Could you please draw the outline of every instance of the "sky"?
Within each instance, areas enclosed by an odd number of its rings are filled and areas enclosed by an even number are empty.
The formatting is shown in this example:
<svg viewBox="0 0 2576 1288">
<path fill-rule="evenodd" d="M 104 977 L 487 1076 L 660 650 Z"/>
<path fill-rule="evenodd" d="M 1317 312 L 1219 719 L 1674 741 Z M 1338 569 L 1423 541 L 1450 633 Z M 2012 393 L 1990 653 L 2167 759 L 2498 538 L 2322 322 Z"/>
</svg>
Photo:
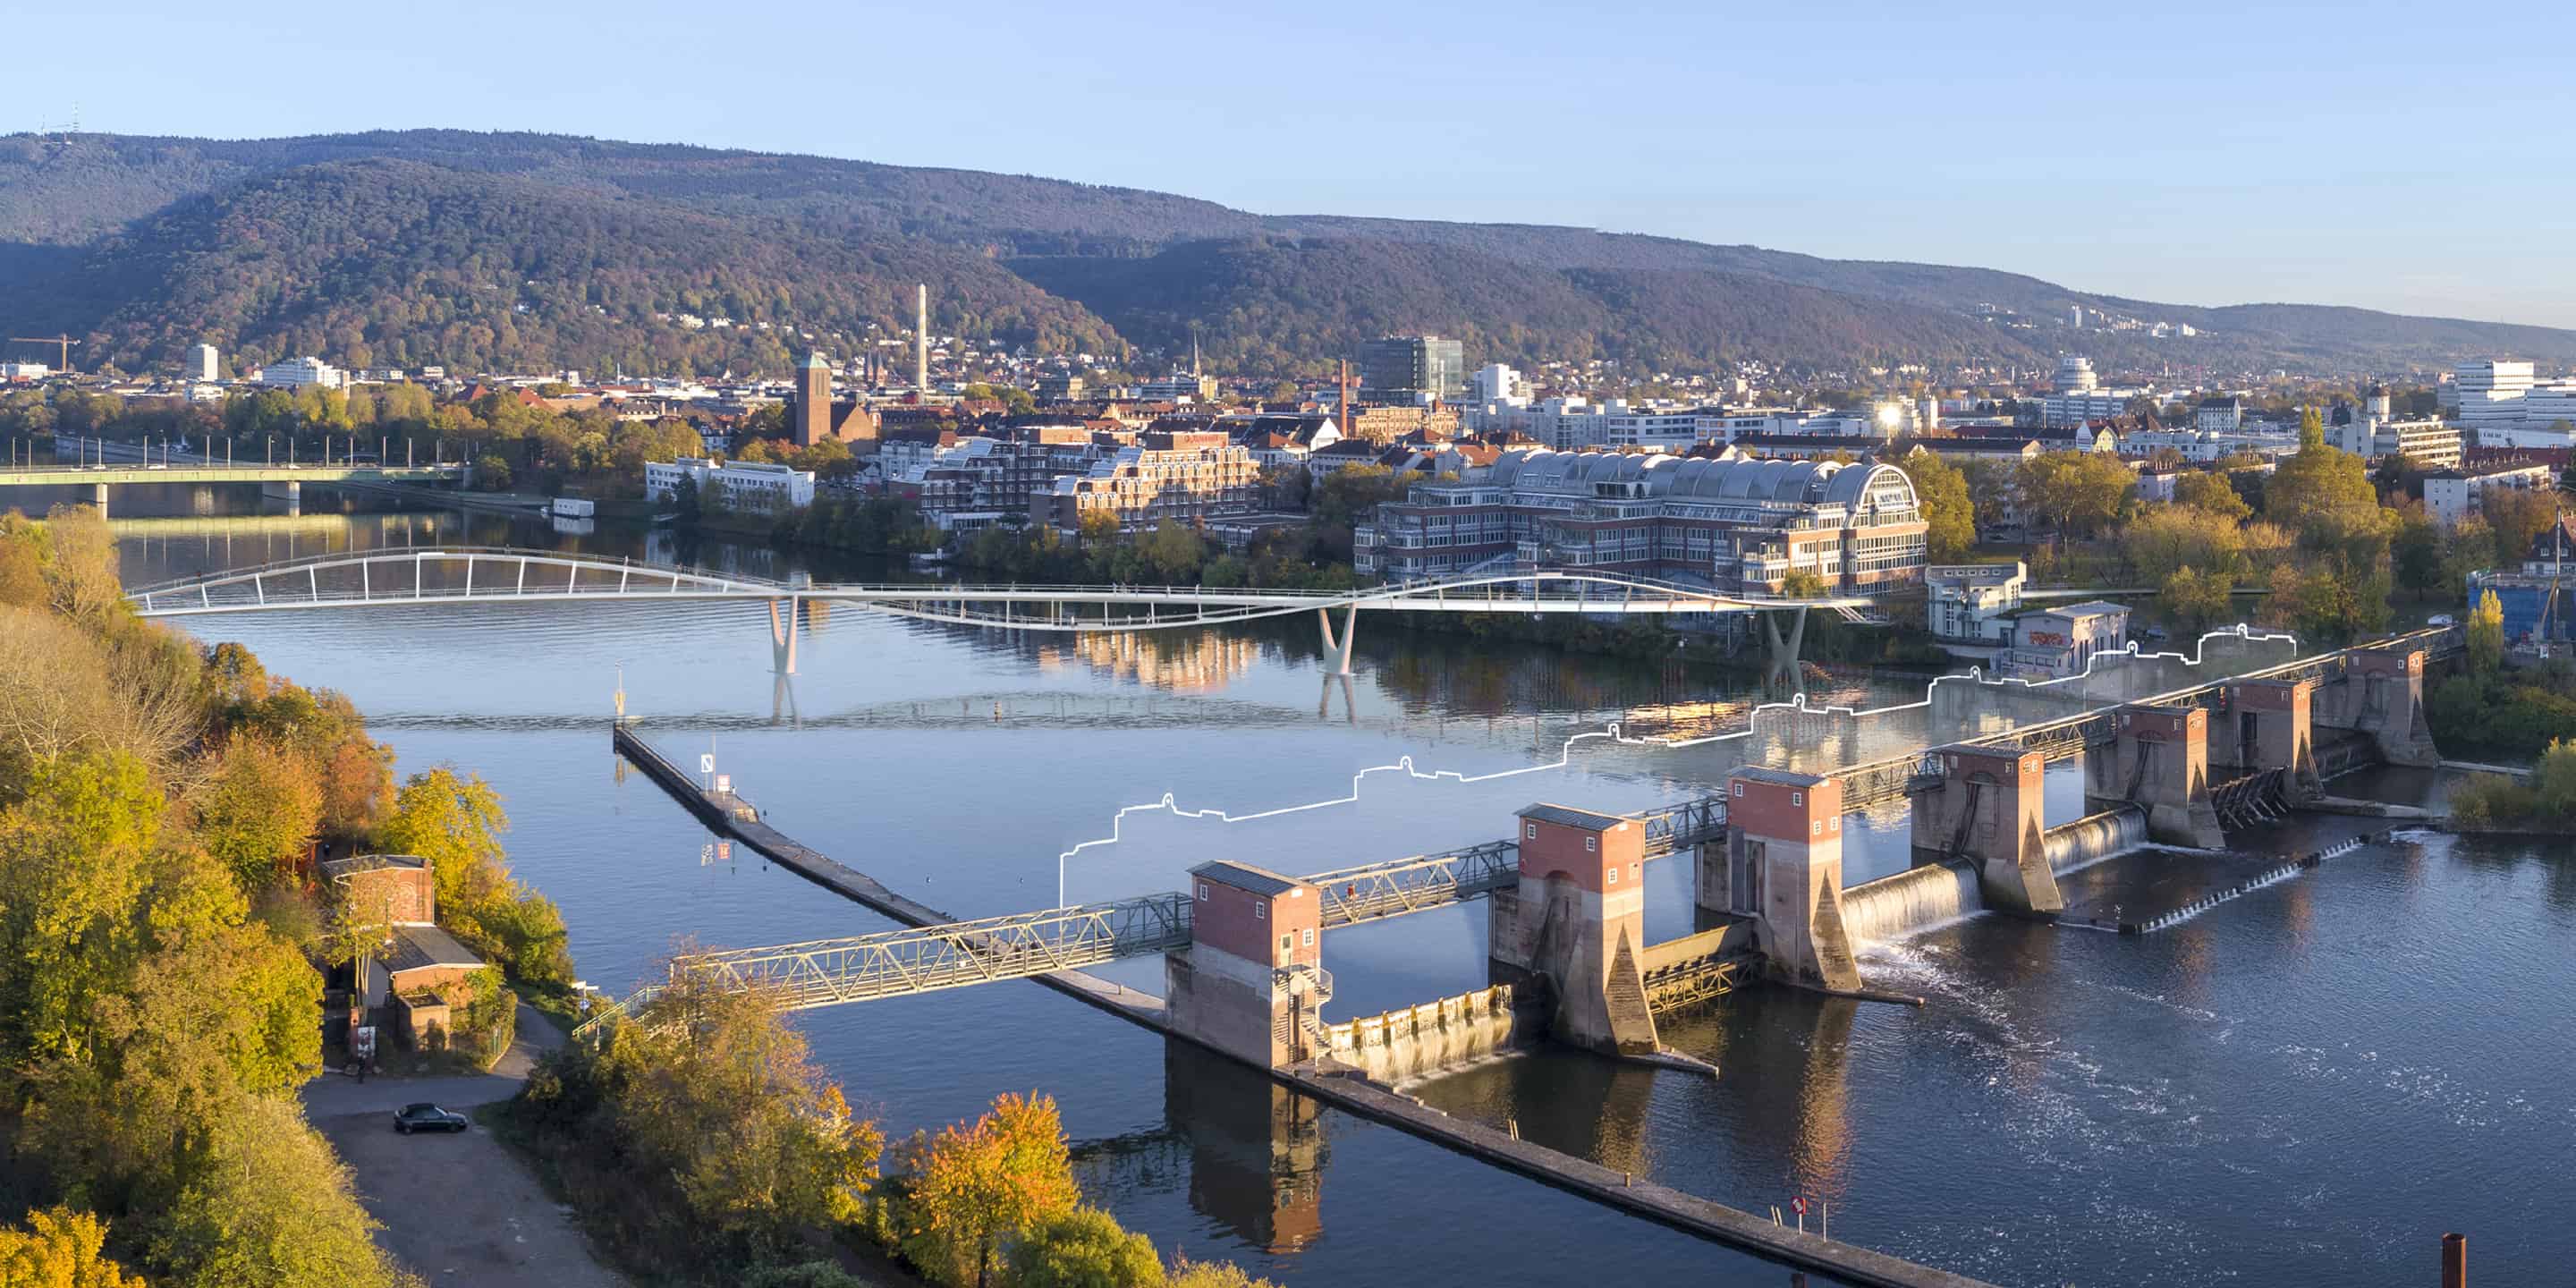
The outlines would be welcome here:
<svg viewBox="0 0 2576 1288">
<path fill-rule="evenodd" d="M 2077 289 L 2187 305 L 2286 301 L 2576 327 L 2576 177 L 2566 125 L 2576 104 L 2576 5 L 2525 6 L 2158 4 L 1521 3 L 1517 0 L 917 4 L 672 0 L 450 0 L 433 8 L 273 0 L 249 10 L 152 0 L 21 7 L 9 22 L 14 54 L 0 86 L 0 132 L 79 123 L 84 130 L 238 138 L 414 126 L 530 130 L 1009 172 L 1176 192 L 1258 212 L 1565 224 L 1853 258 L 1966 264 L 2027 273 Z"/>
</svg>

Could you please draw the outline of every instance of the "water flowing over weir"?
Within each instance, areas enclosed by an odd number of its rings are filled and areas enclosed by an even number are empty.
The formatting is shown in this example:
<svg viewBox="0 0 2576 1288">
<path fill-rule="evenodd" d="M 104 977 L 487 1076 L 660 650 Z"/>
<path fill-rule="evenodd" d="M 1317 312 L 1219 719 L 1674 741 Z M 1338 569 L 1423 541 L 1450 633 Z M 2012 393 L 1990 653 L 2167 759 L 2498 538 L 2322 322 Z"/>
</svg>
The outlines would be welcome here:
<svg viewBox="0 0 2576 1288">
<path fill-rule="evenodd" d="M 1934 863 L 1850 887 L 1842 892 L 1844 927 L 1855 943 L 1883 942 L 1984 911 L 1982 891 L 1973 865 Z M 2145 812 L 2131 806 L 2121 806 L 2046 830 L 2043 849 L 2053 872 L 2064 873 L 2147 844 Z"/>
<path fill-rule="evenodd" d="M 1985 910 L 1977 876 L 1966 864 L 1929 864 L 1845 889 L 1842 895 L 1846 931 L 1855 943 L 1881 942 Z"/>
<path fill-rule="evenodd" d="M 2062 874 L 2147 843 L 2147 819 L 2144 811 L 2134 806 L 2123 805 L 2045 830 L 2043 850 L 2052 871 Z"/>
</svg>

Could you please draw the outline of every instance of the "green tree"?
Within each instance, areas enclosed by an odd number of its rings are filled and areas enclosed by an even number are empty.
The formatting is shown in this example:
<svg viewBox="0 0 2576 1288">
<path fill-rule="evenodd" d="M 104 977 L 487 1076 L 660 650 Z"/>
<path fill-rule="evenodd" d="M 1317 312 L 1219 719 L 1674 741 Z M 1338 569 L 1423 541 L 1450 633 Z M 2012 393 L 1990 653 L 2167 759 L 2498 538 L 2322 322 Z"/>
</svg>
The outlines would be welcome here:
<svg viewBox="0 0 2576 1288">
<path fill-rule="evenodd" d="M 1977 534 L 1977 515 L 1966 476 L 1934 453 L 1918 450 L 1902 458 L 1897 464 L 1913 484 L 1919 508 L 1926 522 L 1930 558 L 1941 563 L 1955 560 L 1975 545 Z"/>
<path fill-rule="evenodd" d="M 1279 1288 L 1271 1281 L 1252 1277 L 1231 1263 L 1192 1262 L 1185 1259 L 1177 1259 L 1164 1281 L 1165 1288 Z"/>
<path fill-rule="evenodd" d="M 431 864 L 437 903 L 472 907 L 488 900 L 507 883 L 504 853 L 498 837 L 510 826 L 498 793 L 478 775 L 463 774 L 444 766 L 411 776 L 398 791 L 392 813 L 377 830 L 378 851 L 417 856 Z"/>
<path fill-rule="evenodd" d="M 2391 552 L 2396 583 L 2421 598 L 2443 584 L 2442 539 L 2438 526 L 2418 507 L 2401 514 L 2391 540 Z"/>
<path fill-rule="evenodd" d="M 1808 569 L 1792 569 L 1783 579 L 1780 595 L 1790 598 L 1819 598 L 1829 594 L 1829 588 L 1820 575 Z"/>
<path fill-rule="evenodd" d="M 2501 601 L 2494 590 L 2482 591 L 2465 624 L 2467 660 L 2474 675 L 2490 677 L 2500 671 L 2505 644 Z"/>
<path fill-rule="evenodd" d="M 1056 1106 L 1051 1097 L 1004 1094 L 975 1122 L 947 1127 L 934 1139 L 916 1138 L 909 1150 L 899 1220 L 905 1255 L 942 1284 L 988 1288 L 1006 1242 L 1048 1220 L 1073 1211 L 1079 1199 Z"/>
<path fill-rule="evenodd" d="M 2232 579 L 2223 575 L 2205 575 L 2186 565 L 2177 568 L 2163 579 L 2158 596 L 2160 606 L 2177 621 L 2194 630 L 2200 629 L 2214 621 L 2222 620 L 2229 610 Z"/>
<path fill-rule="evenodd" d="M 1159 1288 L 1166 1280 L 1152 1242 L 1146 1236 L 1124 1230 L 1110 1214 L 1090 1207 L 1080 1207 L 1034 1224 L 1012 1248 L 1009 1260 L 1013 1288 Z"/>
</svg>

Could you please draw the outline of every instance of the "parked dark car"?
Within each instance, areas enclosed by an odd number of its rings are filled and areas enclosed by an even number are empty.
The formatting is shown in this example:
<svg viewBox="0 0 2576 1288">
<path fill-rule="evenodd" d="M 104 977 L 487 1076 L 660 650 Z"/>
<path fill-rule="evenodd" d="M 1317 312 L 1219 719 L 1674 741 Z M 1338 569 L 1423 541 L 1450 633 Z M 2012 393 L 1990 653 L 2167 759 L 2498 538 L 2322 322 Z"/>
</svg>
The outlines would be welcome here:
<svg viewBox="0 0 2576 1288">
<path fill-rule="evenodd" d="M 394 1114 L 394 1125 L 397 1133 L 406 1134 L 416 1131 L 441 1131 L 462 1132 L 469 1128 L 470 1120 L 464 1115 L 445 1110 L 435 1104 L 423 1102 L 408 1105 Z"/>
</svg>

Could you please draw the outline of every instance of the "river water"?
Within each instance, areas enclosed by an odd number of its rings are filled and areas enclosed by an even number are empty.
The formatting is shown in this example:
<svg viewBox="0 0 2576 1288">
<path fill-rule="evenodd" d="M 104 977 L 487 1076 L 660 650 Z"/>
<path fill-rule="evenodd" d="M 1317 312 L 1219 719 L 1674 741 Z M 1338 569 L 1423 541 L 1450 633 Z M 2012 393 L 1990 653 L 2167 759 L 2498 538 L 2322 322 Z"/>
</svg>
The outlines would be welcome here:
<svg viewBox="0 0 2576 1288">
<path fill-rule="evenodd" d="M 2562 1283 L 2573 1264 L 2576 1029 L 2559 1021 L 2576 962 L 2576 875 L 2566 843 L 2484 843 L 2425 835 L 2362 848 L 2144 938 L 1979 916 L 1866 952 L 1869 982 L 1930 998 L 1919 1011 L 1754 988 L 1662 1023 L 1666 1043 L 1724 1068 L 1716 1082 L 1555 1051 L 1497 1060 L 1411 1087 L 1433 1105 L 1756 1212 L 1808 1194 L 1843 1239 L 2004 1284 L 2401 1284 L 2429 1279 L 2442 1231 L 2469 1231 L 2483 1275 Z M 350 693 L 410 771 L 447 761 L 487 776 L 507 797 L 515 871 L 561 903 L 584 976 L 620 993 L 677 943 L 742 946 L 888 929 L 886 921 L 750 856 L 723 856 L 679 807 L 611 757 L 606 726 L 620 681 L 647 734 L 683 760 L 708 751 L 781 830 L 961 916 L 1172 888 L 1189 864 L 1218 856 L 1303 872 L 1496 838 L 1532 800 L 1623 810 L 1715 790 L 1735 743 L 1671 749 L 1572 739 L 1618 720 L 1629 733 L 1684 739 L 1742 725 L 1750 700 L 1730 678 L 1403 631 L 1365 618 L 1350 684 L 1326 675 L 1308 625 L 1148 637 L 1005 637 L 839 611 L 807 620 L 796 678 L 776 681 L 760 607 L 477 604 L 193 619 L 193 633 L 248 643 L 278 672 Z M 1001 1091 L 1041 1089 L 1059 1098 L 1091 1196 L 1168 1249 L 1235 1261 L 1289 1284 L 1785 1283 L 1787 1271 L 1602 1209 L 1376 1126 L 1295 1102 L 1265 1080 L 1022 983 L 802 1014 L 817 1054 L 894 1133 L 970 1116 Z M 613 528 L 575 535 L 509 516 L 313 514 L 118 521 L 128 584 L 360 545 L 537 544 L 691 560 L 772 576 L 808 566 L 771 551 Z M 1373 1013 L 1484 983 L 1482 903 L 1334 933 L 1332 1016 Z M 2132 853 L 2068 878 L 2086 910 L 2152 914 L 2365 826 L 2324 818 L 2239 838 L 2241 854 Z M 1649 937 L 1691 928 L 1687 865 L 1649 868 Z M 1856 837 L 1849 880 L 1903 867 L 1902 818 Z M 2426 775 L 2380 770 L 2337 791 L 2419 801 L 2442 790 Z M 119 514 L 188 513 L 207 498 L 127 489 Z M 1920 696 L 1920 685 L 1880 681 L 1832 697 L 1869 706 Z M 2074 818 L 2081 784 L 2053 771 L 2048 817 Z M 1102 972 L 1159 991 L 1156 962 Z M 1228 819 L 1344 797 L 1348 802 L 1260 819 Z"/>
</svg>

